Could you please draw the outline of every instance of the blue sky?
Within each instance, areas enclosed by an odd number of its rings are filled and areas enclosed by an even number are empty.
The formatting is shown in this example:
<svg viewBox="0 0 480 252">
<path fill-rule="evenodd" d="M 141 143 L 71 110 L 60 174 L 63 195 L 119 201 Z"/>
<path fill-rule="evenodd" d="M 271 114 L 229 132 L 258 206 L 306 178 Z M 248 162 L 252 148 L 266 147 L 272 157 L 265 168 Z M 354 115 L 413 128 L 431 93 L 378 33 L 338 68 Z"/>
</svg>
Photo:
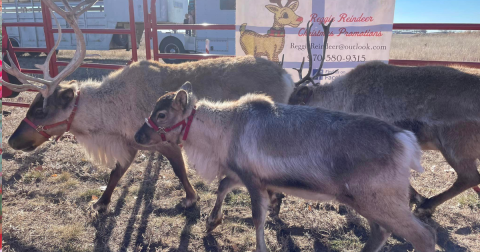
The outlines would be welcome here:
<svg viewBox="0 0 480 252">
<path fill-rule="evenodd" d="M 480 23 L 480 0 L 396 0 L 394 19 L 394 23 Z"/>
</svg>

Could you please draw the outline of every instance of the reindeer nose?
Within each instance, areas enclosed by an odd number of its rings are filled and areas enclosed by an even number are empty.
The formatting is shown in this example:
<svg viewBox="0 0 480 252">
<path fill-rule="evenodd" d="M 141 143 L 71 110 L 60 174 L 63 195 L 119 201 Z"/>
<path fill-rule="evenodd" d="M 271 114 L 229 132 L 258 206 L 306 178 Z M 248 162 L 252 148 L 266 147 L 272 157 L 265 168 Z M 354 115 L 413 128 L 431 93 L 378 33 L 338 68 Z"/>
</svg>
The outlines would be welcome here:
<svg viewBox="0 0 480 252">
<path fill-rule="evenodd" d="M 296 21 L 301 22 L 303 22 L 303 17 L 298 17 Z"/>
<path fill-rule="evenodd" d="M 139 144 L 145 144 L 147 142 L 147 138 L 145 134 L 142 132 L 140 131 L 136 133 L 134 137 L 135 141 Z"/>
</svg>

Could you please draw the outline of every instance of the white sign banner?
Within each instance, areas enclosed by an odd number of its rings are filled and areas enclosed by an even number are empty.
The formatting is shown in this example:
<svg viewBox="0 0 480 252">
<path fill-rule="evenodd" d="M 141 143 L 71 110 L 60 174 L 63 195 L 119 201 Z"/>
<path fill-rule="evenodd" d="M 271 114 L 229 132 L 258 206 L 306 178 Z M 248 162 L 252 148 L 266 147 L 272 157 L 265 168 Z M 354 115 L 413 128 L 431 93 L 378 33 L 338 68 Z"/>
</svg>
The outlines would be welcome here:
<svg viewBox="0 0 480 252">
<path fill-rule="evenodd" d="M 329 82 L 335 78 L 346 73 L 358 65 L 370 60 L 380 60 L 388 63 L 392 31 L 395 0 L 244 0 L 237 0 L 236 9 L 236 56 L 249 55 L 268 58 L 273 61 L 281 61 L 284 54 L 284 62 L 283 67 L 291 74 L 295 81 L 299 79 L 298 74 L 293 68 L 299 68 L 303 58 L 305 57 L 303 74 L 307 74 L 308 66 L 308 57 L 306 43 L 306 27 L 309 20 L 313 25 L 311 29 L 310 39 L 313 61 L 313 75 L 319 67 L 322 58 L 324 35 L 321 22 L 327 24 L 332 20 L 326 49 L 325 62 L 321 73 L 329 73 L 339 69 L 336 74 L 320 78 L 321 83 Z"/>
</svg>

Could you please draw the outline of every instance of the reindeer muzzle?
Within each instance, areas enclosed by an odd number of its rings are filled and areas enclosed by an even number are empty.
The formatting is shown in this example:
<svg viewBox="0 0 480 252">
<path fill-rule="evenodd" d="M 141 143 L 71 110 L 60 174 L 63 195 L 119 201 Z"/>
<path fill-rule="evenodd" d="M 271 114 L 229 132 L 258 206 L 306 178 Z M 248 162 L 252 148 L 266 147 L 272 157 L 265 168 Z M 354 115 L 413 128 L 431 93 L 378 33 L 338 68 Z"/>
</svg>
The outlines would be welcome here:
<svg viewBox="0 0 480 252">
<path fill-rule="evenodd" d="M 150 118 L 152 117 L 146 118 L 145 117 L 145 121 L 146 125 L 153 129 L 153 130 L 159 134 L 160 134 L 162 141 L 167 141 L 165 135 L 166 133 L 171 131 L 176 128 L 181 126 L 181 131 L 185 131 L 182 139 L 184 142 L 187 138 L 191 123 L 192 123 L 195 113 L 196 109 L 194 108 L 193 107 L 191 114 L 185 119 L 181 121 L 170 127 L 165 128 L 157 126 L 156 123 Z"/>
</svg>

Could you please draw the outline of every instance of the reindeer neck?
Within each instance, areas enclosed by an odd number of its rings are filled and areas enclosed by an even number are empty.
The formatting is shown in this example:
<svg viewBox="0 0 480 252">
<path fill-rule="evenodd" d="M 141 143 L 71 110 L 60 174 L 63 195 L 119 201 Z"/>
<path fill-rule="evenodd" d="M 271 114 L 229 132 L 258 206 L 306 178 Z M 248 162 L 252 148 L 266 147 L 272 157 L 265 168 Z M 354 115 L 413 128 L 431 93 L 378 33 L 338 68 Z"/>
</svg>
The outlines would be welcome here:
<svg viewBox="0 0 480 252">
<path fill-rule="evenodd" d="M 193 148 L 208 149 L 208 152 L 214 152 L 215 146 L 207 148 L 207 145 L 211 145 L 213 142 L 216 145 L 223 145 L 217 140 L 221 139 L 225 139 L 225 136 L 228 135 L 232 127 L 230 118 L 233 116 L 233 111 L 225 107 L 223 108 L 215 106 L 215 103 L 199 101 L 196 107 L 196 112 L 192 123 L 190 129 L 188 137 L 184 143 L 185 149 Z"/>
<path fill-rule="evenodd" d="M 336 110 L 340 111 L 344 110 L 345 102 L 344 97 L 345 99 L 345 94 L 336 86 L 329 83 L 329 84 L 317 86 L 314 90 L 312 96 L 307 104 L 309 106 L 320 107 L 331 110 Z"/>
<path fill-rule="evenodd" d="M 204 178 L 207 182 L 211 182 L 215 177 L 223 175 L 223 171 L 218 168 L 227 164 L 219 163 L 227 159 L 232 131 L 233 126 L 232 121 L 233 111 L 205 105 L 201 101 L 197 103 L 197 108 L 194 119 L 191 125 L 187 139 L 183 143 L 184 150 L 190 167 L 194 168 L 200 176 Z"/>
<path fill-rule="evenodd" d="M 285 31 L 284 26 L 278 23 L 279 22 L 274 22 L 273 26 L 267 31 L 267 35 L 273 37 L 279 37 L 284 38 L 285 36 Z"/>
<path fill-rule="evenodd" d="M 284 25 L 283 25 L 276 21 L 274 21 L 274 23 L 271 28 L 272 29 L 280 30 L 284 30 Z"/>
</svg>

